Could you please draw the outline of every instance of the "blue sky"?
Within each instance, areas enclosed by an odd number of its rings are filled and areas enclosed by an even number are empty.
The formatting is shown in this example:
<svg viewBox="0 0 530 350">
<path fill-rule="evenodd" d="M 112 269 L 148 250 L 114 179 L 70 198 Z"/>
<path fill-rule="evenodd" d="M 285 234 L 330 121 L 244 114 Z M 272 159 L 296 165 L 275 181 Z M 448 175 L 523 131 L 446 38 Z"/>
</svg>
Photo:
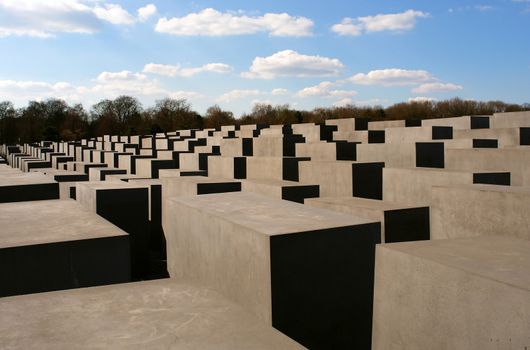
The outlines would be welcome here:
<svg viewBox="0 0 530 350">
<path fill-rule="evenodd" d="M 237 115 L 250 111 L 254 103 L 288 104 L 299 109 L 348 104 L 370 105 L 377 104 L 386 105 L 412 99 L 443 99 L 457 96 L 468 99 L 485 100 L 496 99 L 518 103 L 530 102 L 530 0 L 460 1 L 300 1 L 196 1 L 0 0 L 0 100 L 11 100 L 18 106 L 25 105 L 29 99 L 63 98 L 71 103 L 83 103 L 87 108 L 101 99 L 126 94 L 138 97 L 146 108 L 162 97 L 186 98 L 201 113 L 215 103 Z"/>
</svg>

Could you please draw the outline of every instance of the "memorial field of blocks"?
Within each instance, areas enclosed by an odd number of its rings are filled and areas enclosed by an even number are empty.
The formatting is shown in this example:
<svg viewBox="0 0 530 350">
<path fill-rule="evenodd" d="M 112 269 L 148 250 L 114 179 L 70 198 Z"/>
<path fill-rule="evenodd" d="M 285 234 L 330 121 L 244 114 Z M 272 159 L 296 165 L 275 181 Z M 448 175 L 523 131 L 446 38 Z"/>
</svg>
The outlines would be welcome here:
<svg viewBox="0 0 530 350">
<path fill-rule="evenodd" d="M 364 119 L 336 119 L 317 124 L 223 126 L 219 129 L 181 130 L 153 135 L 120 136 L 112 135 L 70 142 L 0 145 L 0 348 L 19 349 L 99 348 L 188 349 L 530 349 L 530 111 L 415 121 L 371 121 Z"/>
</svg>

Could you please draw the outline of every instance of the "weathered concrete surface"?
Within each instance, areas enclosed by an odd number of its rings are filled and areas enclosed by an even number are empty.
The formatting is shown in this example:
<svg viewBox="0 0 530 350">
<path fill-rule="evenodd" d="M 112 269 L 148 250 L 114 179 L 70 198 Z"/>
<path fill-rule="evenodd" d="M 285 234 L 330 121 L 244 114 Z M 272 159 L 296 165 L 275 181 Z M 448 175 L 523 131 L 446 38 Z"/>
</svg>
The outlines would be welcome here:
<svg viewBox="0 0 530 350">
<path fill-rule="evenodd" d="M 274 198 L 294 201 L 303 204 L 305 198 L 319 197 L 319 189 L 318 185 L 302 184 L 298 182 L 281 180 L 261 179 L 254 179 L 252 180 L 242 180 L 242 191 L 254 193 Z"/>
<path fill-rule="evenodd" d="M 265 349 L 271 350 L 286 349 L 304 349 L 303 347 L 271 327 L 264 324 L 240 307 L 214 291 L 201 287 L 168 280 L 159 280 L 93 288 L 6 298 L 0 299 L 0 341 L 2 348 L 22 350 L 39 349 L 77 349 L 81 348 L 100 349 L 183 349 L 212 350 L 217 349 L 230 350 Z"/>
<path fill-rule="evenodd" d="M 436 186 L 432 188 L 431 225 L 431 239 L 458 238 L 485 235 L 507 236 L 530 240 L 530 187 L 483 185 L 460 185 L 458 186 Z"/>
<path fill-rule="evenodd" d="M 372 257 L 375 242 L 379 242 L 380 232 L 379 223 L 335 212 L 243 192 L 172 198 L 166 200 L 167 212 L 179 214 L 164 216 L 163 227 L 166 235 L 169 273 L 173 279 L 192 279 L 211 286 L 270 324 L 303 343 L 336 346 L 369 345 L 371 318 L 371 306 Z M 332 326 L 341 319 L 341 328 Z M 330 283 L 334 288 L 327 288 Z"/>
<path fill-rule="evenodd" d="M 530 343 L 530 278 L 528 272 L 530 268 L 530 242 L 506 237 L 477 237 L 473 238 L 388 244 L 378 246 L 375 279 L 373 345 L 373 350 L 402 349 L 422 350 L 427 349 L 524 349 Z"/>
<path fill-rule="evenodd" d="M 49 200 L 45 201 L 36 201 L 0 204 L 0 248 L 4 248 L 27 245 L 45 244 L 46 243 L 87 239 L 111 237 L 126 235 L 123 231 L 99 216 L 84 209 L 80 204 L 70 200 L 66 201 L 58 200 Z"/>
</svg>

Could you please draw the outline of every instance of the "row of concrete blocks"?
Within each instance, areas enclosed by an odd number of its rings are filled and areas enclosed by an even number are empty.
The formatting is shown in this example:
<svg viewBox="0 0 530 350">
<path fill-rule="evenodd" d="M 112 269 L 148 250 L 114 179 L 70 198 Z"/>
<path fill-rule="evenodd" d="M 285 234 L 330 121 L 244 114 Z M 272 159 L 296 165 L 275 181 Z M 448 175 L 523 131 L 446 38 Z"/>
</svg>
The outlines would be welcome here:
<svg viewBox="0 0 530 350">
<path fill-rule="evenodd" d="M 246 217 L 244 216 L 250 216 L 250 219 L 247 219 L 243 218 L 243 223 L 245 223 L 249 225 L 253 223 L 259 223 L 259 220 L 254 217 L 254 215 L 262 215 L 263 210 L 264 211 L 268 211 L 266 210 L 270 208 L 267 206 L 263 207 L 265 208 L 255 208 L 253 212 L 251 209 L 250 213 L 244 212 L 245 215 L 242 216 Z M 212 271 L 208 269 L 211 267 L 207 266 L 206 267 L 202 267 L 197 269 L 193 274 L 195 276 L 199 275 L 202 276 L 201 278 L 202 281 L 207 281 L 209 285 L 210 284 L 214 286 L 217 281 L 214 280 L 212 281 L 208 279 L 211 277 L 208 273 Z M 225 214 L 221 215 L 221 219 L 226 216 L 230 217 L 229 218 L 228 221 L 230 221 L 230 218 L 234 220 L 238 226 L 240 225 L 239 221 L 234 217 L 238 215 L 232 216 L 232 212 L 228 211 L 229 212 L 223 212 L 223 208 L 219 209 L 214 206 L 212 209 L 212 212 L 206 215 L 206 218 L 213 216 L 219 215 L 219 211 Z M 379 344 L 384 344 L 384 340 L 388 338 L 389 339 L 391 338 L 387 337 L 381 337 L 380 334 L 380 330 L 377 326 L 377 317 L 376 320 L 374 335 L 374 346 L 382 346 Z M 515 196 L 515 194 L 520 195 L 518 189 L 514 188 L 509 188 L 509 190 L 504 189 L 503 191 L 498 191 L 504 193 L 503 196 L 506 196 L 505 192 L 506 193 L 510 193 L 509 197 L 510 196 Z M 253 305 L 247 305 L 245 304 L 246 300 L 245 299 L 245 295 L 242 295 L 242 299 L 238 300 L 240 304 L 246 305 L 247 308 L 247 309 L 251 309 Z M 465 260 L 463 261 L 469 260 L 473 260 L 472 257 L 466 256 L 465 251 L 462 255 L 461 259 Z M 413 334 L 411 334 L 411 336 L 407 344 L 414 344 Z M 490 192 L 494 191 L 493 192 L 497 191 L 497 187 L 494 187 L 490 188 L 485 188 Z M 236 290 L 236 295 L 231 295 L 232 299 L 236 299 L 239 296 Z M 448 198 L 450 199 L 446 200 L 446 203 L 450 203 L 448 204 L 450 205 L 454 204 L 451 201 L 451 197 Z M 244 198 L 239 198 L 235 200 L 237 201 L 235 202 L 244 202 Z M 292 334 L 296 334 L 296 329 L 289 331 Z M 516 335 L 515 339 L 519 342 L 520 337 L 517 337 L 517 333 L 513 333 Z M 230 294 L 230 290 L 228 290 L 224 292 L 226 293 L 224 294 Z M 338 340 L 336 341 L 340 341 L 341 337 L 339 336 L 335 338 Z M 411 251 L 413 251 L 416 249 L 420 249 L 416 247 L 413 247 Z M 308 345 L 307 340 L 301 340 L 303 344 L 304 341 L 307 343 L 304 343 Z M 251 205 L 245 205 L 244 204 L 245 208 L 251 207 Z M 197 258 L 197 255 L 192 255 L 191 259 L 192 258 Z M 202 199 L 206 201 L 207 201 L 206 196 L 201 198 Z M 454 214 L 450 214 L 449 218 L 453 218 Z M 215 287 L 219 289 L 223 287 L 223 285 Z M 216 197 L 216 201 L 212 204 L 217 204 L 218 199 Z M 510 199 L 508 199 L 508 203 L 512 203 Z M 202 204 L 198 206 L 201 208 L 204 206 Z M 189 239 L 189 237 L 185 236 L 184 239 Z M 385 279 L 383 282 L 390 282 Z M 463 181 L 460 179 L 456 180 L 454 181 Z M 247 199 L 246 198 L 247 202 L 250 201 L 251 203 L 251 200 Z M 188 202 L 190 201 L 186 200 L 186 204 L 190 203 Z M 285 240 L 284 243 L 285 244 L 289 245 L 289 242 L 285 243 Z M 282 247 L 282 243 L 277 246 Z M 472 233 L 469 235 L 478 234 L 476 233 Z M 379 311 L 376 312 L 376 317 L 378 316 L 377 315 Z M 236 194 L 234 194 L 230 196 L 236 196 Z M 215 262 L 211 264 L 215 266 Z M 392 307 L 392 303 L 388 304 Z M 458 211 L 461 212 L 465 212 L 462 210 Z M 314 246 L 314 243 L 309 245 Z M 190 243 L 197 243 L 194 241 Z M 170 271 L 172 269 L 171 265 L 170 267 Z M 376 290 L 376 299 L 377 297 L 377 292 Z M 376 306 L 376 310 L 378 310 L 377 305 Z M 469 341 L 470 337 L 466 339 Z M 208 221 L 205 218 L 204 221 Z M 270 246 L 273 243 L 269 243 Z M 199 250 L 199 256 L 201 252 Z M 512 268 L 514 267 L 512 266 L 508 266 Z M 382 298 L 386 300 L 388 299 L 386 298 Z M 380 305 L 384 305 L 382 302 Z M 400 332 L 396 332 L 397 335 Z M 383 345 L 381 348 L 385 348 Z M 487 206 L 487 202 L 485 202 L 486 204 L 485 205 Z M 225 261 L 224 257 L 222 260 Z M 472 264 L 469 266 L 473 267 Z M 439 180 L 439 182 L 442 181 L 443 180 Z M 280 235 L 286 235 L 284 234 L 286 233 L 282 234 Z M 255 312 L 256 314 L 260 312 Z M 506 251 L 503 253 L 506 254 Z M 279 256 L 280 256 L 281 259 L 281 253 Z M 271 264 L 272 267 L 272 261 L 270 264 Z M 523 192 L 523 196 L 524 198 L 524 194 Z M 224 196 L 223 194 L 223 198 L 225 198 Z M 201 273 L 205 274 L 201 275 Z M 431 313 L 431 317 L 433 316 Z M 497 339 L 498 343 L 499 339 Z M 435 202 L 434 198 L 433 201 Z M 237 213 L 241 214 L 240 212 Z M 362 331 L 361 333 L 358 334 L 362 334 Z M 336 205 L 336 203 L 333 204 Z M 179 235 L 175 236 L 178 237 L 178 236 Z M 455 236 L 458 237 L 458 235 Z M 376 281 L 378 281 L 377 278 Z M 385 311 L 388 312 L 388 311 L 389 310 Z M 278 314 L 278 313 L 279 312 L 275 313 Z M 219 196 L 221 195 L 216 195 Z M 272 204 L 271 207 L 273 206 Z M 487 216 L 486 219 L 488 218 Z M 178 224 L 178 219 L 177 222 Z"/>
</svg>

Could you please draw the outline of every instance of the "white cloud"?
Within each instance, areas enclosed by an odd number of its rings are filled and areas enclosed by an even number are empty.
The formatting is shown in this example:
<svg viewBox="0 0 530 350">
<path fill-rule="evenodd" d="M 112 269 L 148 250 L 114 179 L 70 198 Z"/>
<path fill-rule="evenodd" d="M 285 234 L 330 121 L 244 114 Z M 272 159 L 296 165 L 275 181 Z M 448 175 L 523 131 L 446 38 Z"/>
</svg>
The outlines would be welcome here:
<svg viewBox="0 0 530 350">
<path fill-rule="evenodd" d="M 234 69 L 230 66 L 222 63 L 212 63 L 206 64 L 202 66 L 193 68 L 183 68 L 179 65 L 170 65 L 150 63 L 144 66 L 143 72 L 155 74 L 172 77 L 178 76 L 183 77 L 190 77 L 203 72 L 211 72 L 221 74 L 229 73 Z"/>
<path fill-rule="evenodd" d="M 103 6 L 96 6 L 93 11 L 98 18 L 113 24 L 122 25 L 129 25 L 135 23 L 136 19 L 124 9 L 120 5 L 114 4 L 103 4 Z"/>
<path fill-rule="evenodd" d="M 451 83 L 432 82 L 434 83 L 428 83 L 422 84 L 419 86 L 413 89 L 412 90 L 413 93 L 424 93 L 445 92 L 454 91 L 463 89 L 463 86 Z"/>
<path fill-rule="evenodd" d="M 256 57 L 253 62 L 248 72 L 242 73 L 242 76 L 248 78 L 271 79 L 278 77 L 317 77 L 334 76 L 338 75 L 344 66 L 338 59 L 319 56 L 314 56 L 304 55 L 292 50 L 284 50 L 267 57 Z"/>
<path fill-rule="evenodd" d="M 373 16 L 358 17 L 354 19 L 352 18 L 345 18 L 339 23 L 332 26 L 331 30 L 341 35 L 358 36 L 365 32 L 398 31 L 404 31 L 413 29 L 418 18 L 423 18 L 431 16 L 428 13 L 411 9 L 401 13 L 389 14 L 380 14 Z"/>
<path fill-rule="evenodd" d="M 414 85 L 436 81 L 435 77 L 430 73 L 424 70 L 409 70 L 392 68 L 390 69 L 374 70 L 367 73 L 359 73 L 348 79 L 355 84 L 366 85 L 396 86 Z"/>
<path fill-rule="evenodd" d="M 168 97 L 175 99 L 184 99 L 188 100 L 192 99 L 196 99 L 204 97 L 203 95 L 197 92 L 191 91 L 174 91 L 168 93 Z"/>
<path fill-rule="evenodd" d="M 264 94 L 259 90 L 240 90 L 236 89 L 223 94 L 216 99 L 217 102 L 222 102 L 229 103 L 233 101 L 242 99 L 247 98 L 253 96 L 258 96 Z"/>
<path fill-rule="evenodd" d="M 266 99 L 253 99 L 250 104 L 251 106 L 260 105 L 272 105 L 274 104 L 273 101 Z"/>
<path fill-rule="evenodd" d="M 282 88 L 276 88 L 271 91 L 271 94 L 274 96 L 276 96 L 286 95 L 290 92 L 286 89 Z"/>
<path fill-rule="evenodd" d="M 183 17 L 174 17 L 169 19 L 165 17 L 159 19 L 155 28 L 156 32 L 166 33 L 178 36 L 220 36 L 254 34 L 262 32 L 266 32 L 273 36 L 294 36 L 296 37 L 312 35 L 313 21 L 304 17 L 293 17 L 286 13 L 267 13 L 262 16 L 254 16 L 240 15 L 228 12 L 224 13 L 218 11 L 212 8 L 208 8 L 196 13 L 191 13 Z"/>
<path fill-rule="evenodd" d="M 311 97 L 327 98 L 331 98 L 340 99 L 333 104 L 335 106 L 342 106 L 352 104 L 352 97 L 358 95 L 357 91 L 351 90 L 344 90 L 333 89 L 331 88 L 342 83 L 336 83 L 325 81 L 317 85 L 305 88 L 297 92 L 296 96 L 304 98 Z"/>
<path fill-rule="evenodd" d="M 416 96 L 418 97 L 413 97 L 408 99 L 408 102 L 429 102 L 436 101 L 437 99 L 430 97 L 420 96 Z"/>
<path fill-rule="evenodd" d="M 28 0 L 2 0 L 0 3 L 0 37 L 13 36 L 29 36 L 43 38 L 53 37 L 56 33 L 81 33 L 88 34 L 96 32 L 99 27 L 99 21 L 94 17 L 91 7 L 87 6 L 83 1 L 71 0 L 58 0 L 50 1 Z"/>
<path fill-rule="evenodd" d="M 350 105 L 353 105 L 354 102 L 353 101 L 351 98 L 344 98 L 336 102 L 332 105 L 338 107 L 342 107 Z"/>
<path fill-rule="evenodd" d="M 141 23 L 146 21 L 155 14 L 156 14 L 157 10 L 156 6 L 153 4 L 149 4 L 143 7 L 142 7 L 137 10 L 138 15 L 138 19 Z"/>
<path fill-rule="evenodd" d="M 138 10 L 138 19 L 118 4 L 109 4 L 99 0 L 55 0 L 51 1 L 37 0 L 1 0 L 0 5 L 0 37 L 15 36 L 28 36 L 40 38 L 48 38 L 53 37 L 60 33 L 73 33 L 92 34 L 99 31 L 102 27 L 104 22 L 109 22 L 116 25 L 130 25 L 145 20 L 156 12 L 156 7 L 150 4 Z"/>
<path fill-rule="evenodd" d="M 74 86 L 67 82 L 47 83 L 48 82 L 28 81 L 0 80 L 0 95 L 4 98 L 12 101 L 16 103 L 25 103 L 29 100 L 36 100 L 38 101 L 54 97 L 63 99 L 70 102 L 79 102 L 81 98 L 80 94 L 82 93 L 83 89 Z"/>
</svg>

